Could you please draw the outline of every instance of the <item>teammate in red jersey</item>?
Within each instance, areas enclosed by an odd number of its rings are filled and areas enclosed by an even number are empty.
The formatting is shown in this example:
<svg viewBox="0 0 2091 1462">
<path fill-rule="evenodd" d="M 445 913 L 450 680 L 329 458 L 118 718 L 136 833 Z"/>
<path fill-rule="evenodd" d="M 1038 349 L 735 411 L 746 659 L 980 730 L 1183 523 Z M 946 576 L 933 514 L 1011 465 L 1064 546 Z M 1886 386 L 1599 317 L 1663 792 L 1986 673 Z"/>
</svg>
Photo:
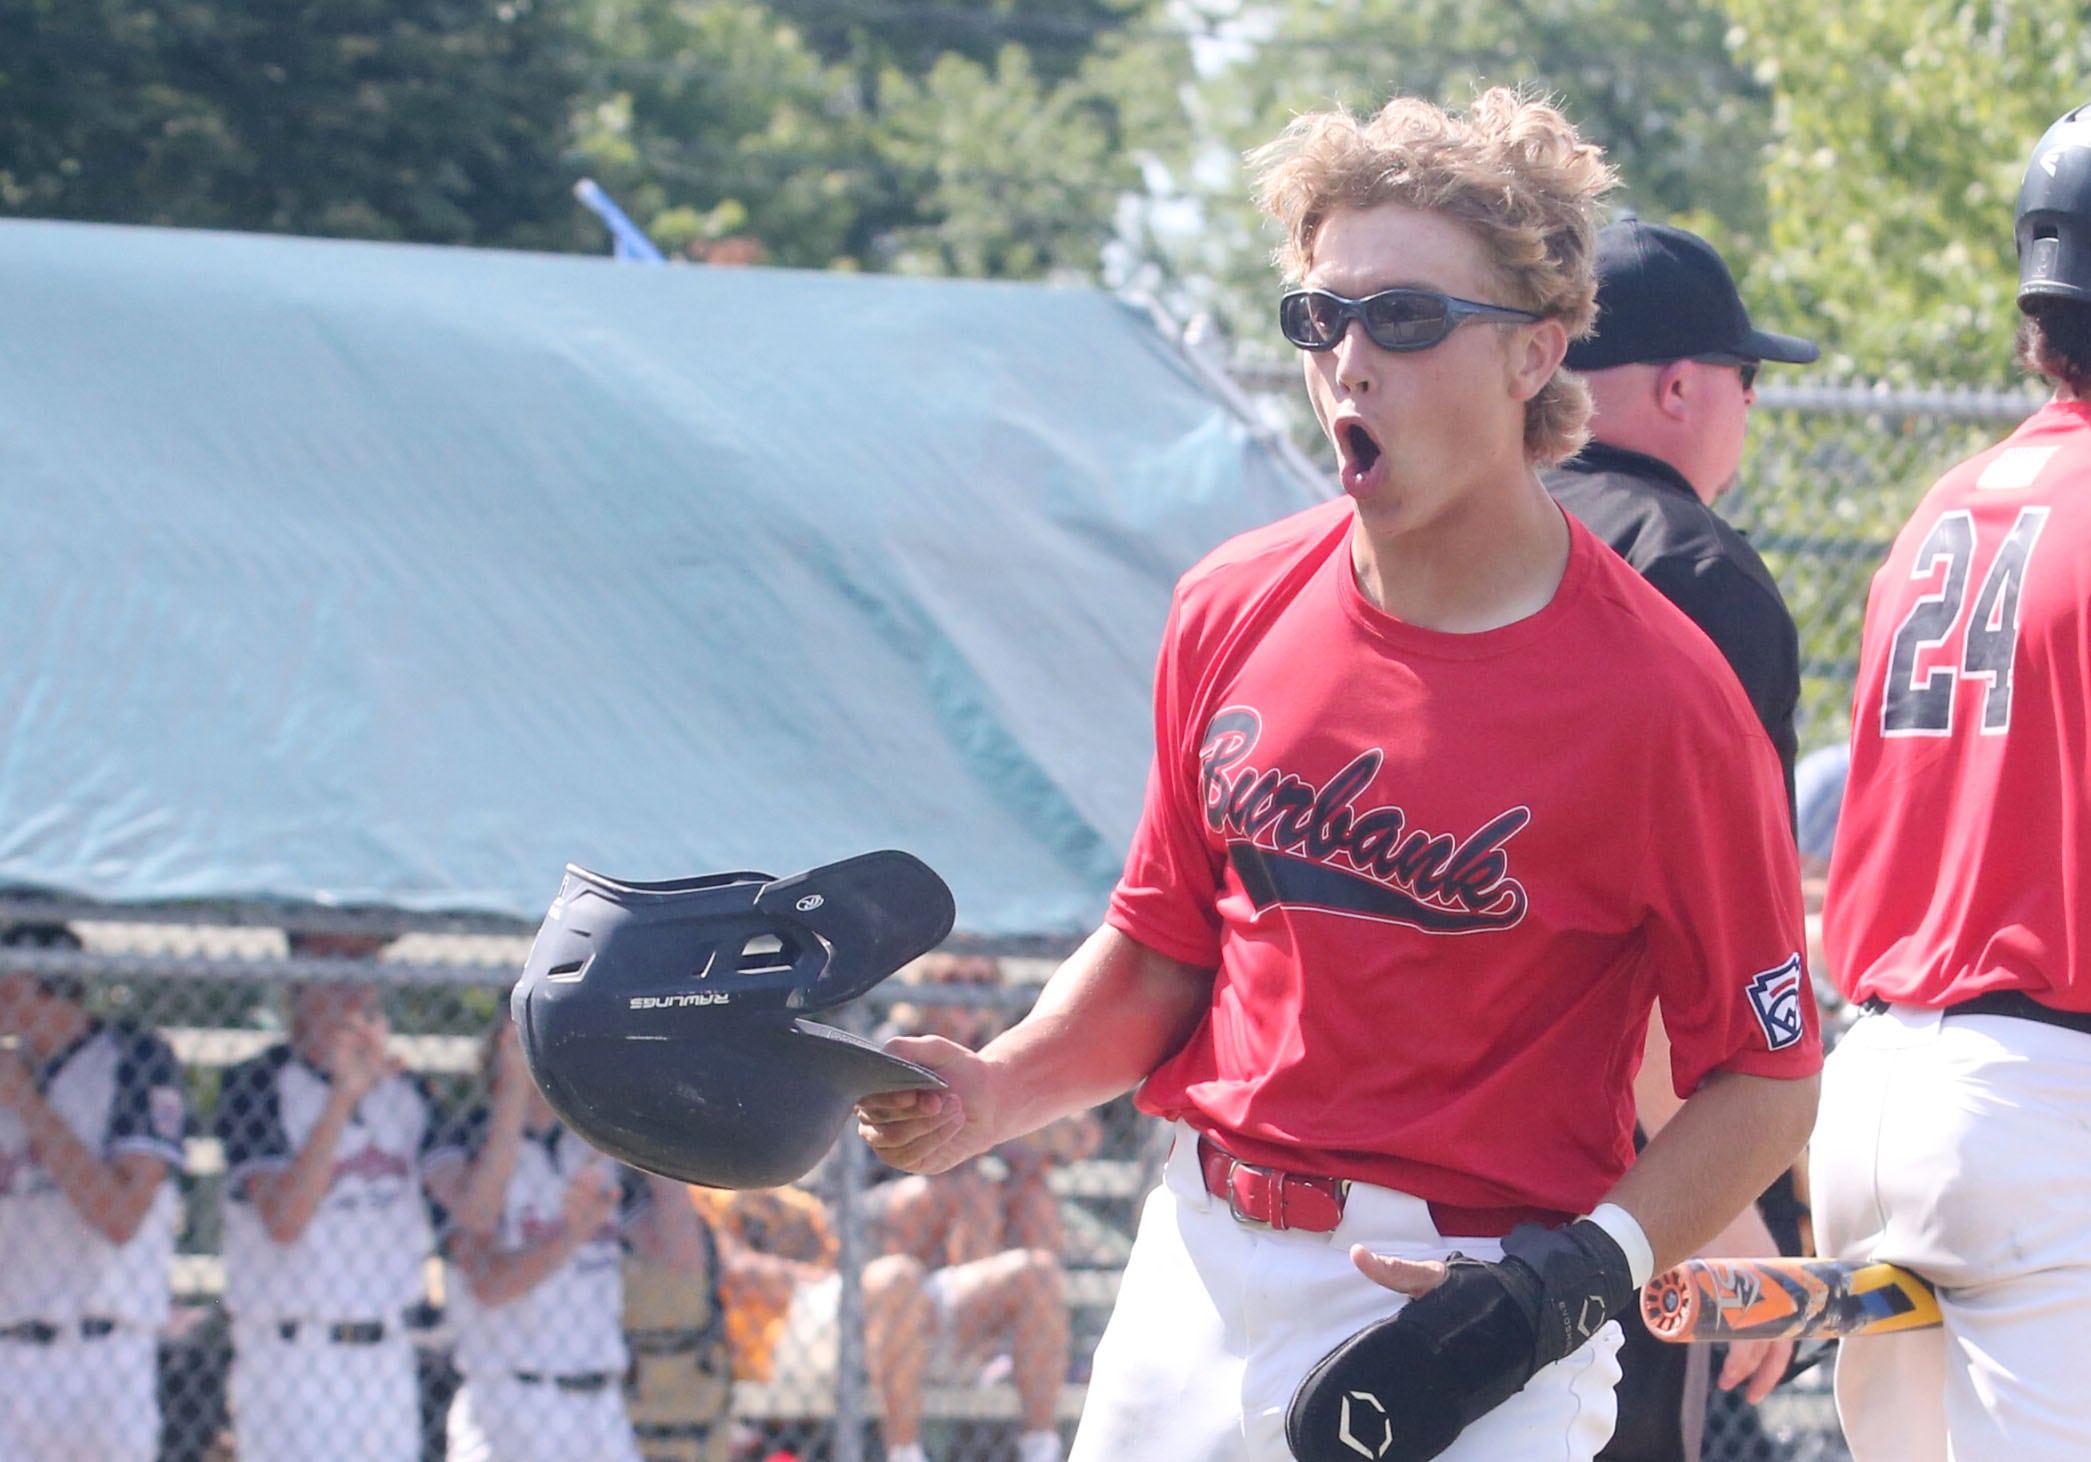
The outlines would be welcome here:
<svg viewBox="0 0 2091 1462">
<path fill-rule="evenodd" d="M 1396 1455 L 1388 1375 L 1358 1382 L 1376 1412 L 1323 1427 L 1307 1398 L 1324 1356 L 1440 1284 L 1414 1310 L 1456 1323 L 1469 1304 L 1496 1312 L 1518 1283 L 1536 1304 L 1506 1329 L 1530 1364 L 1499 1407 L 1475 1406 L 1447 1458 L 1591 1457 L 1610 1433 L 1619 1329 L 1605 1318 L 1653 1267 L 1682 1259 L 1791 1163 L 1812 1121 L 1819 1050 L 1803 969 L 1799 883 L 1778 760 L 1730 670 L 1676 608 L 1554 505 L 1536 473 L 1582 444 L 1588 397 L 1558 366 L 1593 314 L 1592 215 L 1613 177 L 1554 109 L 1496 89 L 1461 116 L 1402 98 L 1367 120 L 1338 112 L 1302 118 L 1255 158 L 1265 205 L 1288 232 L 1280 318 L 1340 467 L 1341 497 L 1222 547 L 1180 582 L 1157 670 L 1155 759 L 1142 819 L 1103 927 L 1054 975 L 1032 1014 L 977 1055 L 930 1037 L 890 1046 L 943 1072 L 949 1093 L 867 1097 L 861 1130 L 895 1165 L 932 1172 L 1138 1084 L 1140 1105 L 1177 1128 L 1163 1185 L 1147 1203 L 1073 1449 L 1077 1460 L 1204 1462 L 1341 1454 Z M 1633 1167 L 1631 1078 L 1654 1000 L 1669 1021 L 1683 1110 Z"/>
<path fill-rule="evenodd" d="M 2091 1224 L 2091 728 L 2091 104 L 2065 115 L 2039 142 L 2025 175 L 2017 209 L 2022 360 L 2052 383 L 2054 397 L 2003 443 L 1950 470 L 1926 496 L 1874 579 L 1866 615 L 1851 757 L 1825 907 L 1827 949 L 1841 989 L 1867 1010 L 1831 1059 L 1811 1162 L 1818 1241 L 1825 1256 L 1893 1260 L 1939 1284 L 1943 1329 L 1845 1341 L 1837 1373 L 1838 1404 L 1855 1457 L 1903 1462 L 2008 1456 L 2019 1462 L 2091 1458 Z"/>
</svg>

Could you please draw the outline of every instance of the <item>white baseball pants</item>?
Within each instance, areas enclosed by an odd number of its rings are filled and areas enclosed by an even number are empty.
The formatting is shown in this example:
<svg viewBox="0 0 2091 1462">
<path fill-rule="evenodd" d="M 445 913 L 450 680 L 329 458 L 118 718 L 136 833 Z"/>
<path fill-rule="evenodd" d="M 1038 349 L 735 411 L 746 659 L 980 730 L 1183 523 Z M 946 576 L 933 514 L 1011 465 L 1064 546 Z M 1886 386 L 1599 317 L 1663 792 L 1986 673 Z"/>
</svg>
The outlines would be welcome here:
<svg viewBox="0 0 2091 1462">
<path fill-rule="evenodd" d="M 1938 1284 L 1944 1327 L 1841 1341 L 1835 1382 L 1840 1418 L 1856 1462 L 2080 1462 L 2091 1457 L 2091 1036 L 2009 1016 L 1942 1016 L 1936 1011 L 1900 1006 L 1858 1020 L 1827 1062 L 1809 1172 L 1818 1248 L 1828 1258 L 1894 1261 Z"/>
<path fill-rule="evenodd" d="M 447 1462 L 640 1462 L 620 1388 L 614 1385 L 587 1394 L 563 1391 L 546 1381 L 526 1383 L 507 1375 L 466 1376 L 447 1417 Z"/>
<path fill-rule="evenodd" d="M 1328 1234 L 1277 1232 L 1240 1223 L 1203 1186 L 1192 1129 L 1179 1124 L 1162 1185 L 1147 1199 L 1115 1308 L 1094 1358 L 1093 1377 L 1069 1462 L 1290 1462 L 1283 1434 L 1286 1409 L 1301 1379 L 1335 1345 L 1406 1302 L 1358 1273 L 1347 1255 L 1352 1243 L 1401 1257 L 1441 1259 L 1454 1249 L 1480 1260 L 1501 1258 L 1500 1240 L 1438 1235 L 1424 1201 L 1392 1190 L 1353 1184 L 1338 1229 Z M 1537 1374 L 1520 1393 L 1467 1429 L 1441 1462 L 1588 1462 L 1612 1434 L 1621 1331 L 1611 1323 L 1581 1349 Z"/>
<path fill-rule="evenodd" d="M 99 1462 L 150 1462 L 158 1455 L 160 1420 L 157 1396 L 156 1346 L 153 1336 L 121 1327 L 110 1335 L 84 1339 L 75 1332 L 44 1346 L 0 1340 L 0 1458 L 8 1462 L 73 1462 L 90 1457 Z M 18 1255 L 7 1262 L 27 1262 Z"/>
<path fill-rule="evenodd" d="M 317 1325 L 304 1325 L 295 1339 L 284 1339 L 273 1322 L 235 1322 L 230 1401 L 240 1462 L 419 1462 L 421 1446 L 418 1378 L 413 1348 L 403 1334 L 389 1335 L 377 1344 L 342 1343 L 328 1339 Z"/>
</svg>

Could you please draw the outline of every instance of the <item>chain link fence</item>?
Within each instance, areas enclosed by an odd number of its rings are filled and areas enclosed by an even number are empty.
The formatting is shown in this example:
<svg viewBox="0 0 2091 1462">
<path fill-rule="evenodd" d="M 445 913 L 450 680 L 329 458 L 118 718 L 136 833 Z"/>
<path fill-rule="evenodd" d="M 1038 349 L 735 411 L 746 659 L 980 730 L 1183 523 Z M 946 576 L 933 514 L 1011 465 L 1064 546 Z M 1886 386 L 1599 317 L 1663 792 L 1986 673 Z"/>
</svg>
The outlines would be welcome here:
<svg viewBox="0 0 2091 1462">
<path fill-rule="evenodd" d="M 384 917 L 333 916 L 312 928 L 158 923 L 19 900 L 0 904 L 11 941 L 0 956 L 0 1458 L 131 1459 L 658 1459 L 662 1462 L 878 1462 L 895 1440 L 918 1439 L 939 1462 L 1029 1462 L 1046 1434 L 1063 1449 L 1130 1241 L 1135 1205 L 1156 1176 L 1150 1125 L 1122 1101 L 933 1180 L 891 1173 L 851 1136 L 797 1189 L 715 1194 L 620 1170 L 558 1130 L 502 1036 L 507 995 L 530 933 L 489 923 L 400 931 Z M 1028 1007 L 1050 959 L 938 955 L 917 964 L 842 1016 L 862 1028 L 928 1029 L 977 1042 Z M 83 1156 L 111 1177 L 83 1180 Z"/>
<path fill-rule="evenodd" d="M 1090 1356 L 1113 1300 L 1140 1198 L 1157 1177 L 1159 1132 L 1122 1101 L 933 1181 L 883 1171 L 851 1136 L 799 1190 L 704 1196 L 622 1171 L 550 1132 L 549 1115 L 503 1087 L 502 1012 L 530 933 L 507 922 L 319 912 L 215 908 L 118 911 L 0 899 L 0 926 L 28 931 L 0 957 L 0 1458 L 639 1458 L 681 1462 L 877 1462 L 894 1442 L 917 1436 L 939 1462 L 1026 1462 L 1026 1435 L 1071 1436 Z M 1800 625 L 1804 649 L 1803 749 L 1844 739 L 1866 586 L 1894 531 L 1942 467 L 2004 433 L 2033 403 L 2017 395 L 1768 388 L 1760 393 L 1742 491 L 1723 505 L 1772 565 Z M 860 1003 L 860 1028 L 934 1029 L 974 1042 L 1027 1006 L 1051 961 L 940 956 Z M 1714 1398 L 1703 1453 L 1712 1462 L 1808 1462 L 1844 1456 L 1821 1363 L 1753 1410 Z"/>
</svg>

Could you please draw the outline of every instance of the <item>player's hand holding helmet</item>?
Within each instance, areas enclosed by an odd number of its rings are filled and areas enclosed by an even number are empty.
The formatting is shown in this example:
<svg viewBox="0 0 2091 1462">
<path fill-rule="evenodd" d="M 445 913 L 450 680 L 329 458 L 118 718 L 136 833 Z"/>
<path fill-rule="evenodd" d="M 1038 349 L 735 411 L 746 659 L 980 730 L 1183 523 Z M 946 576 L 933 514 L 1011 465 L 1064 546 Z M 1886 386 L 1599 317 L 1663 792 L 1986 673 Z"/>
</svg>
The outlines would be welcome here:
<svg viewBox="0 0 2091 1462">
<path fill-rule="evenodd" d="M 1331 1351 L 1301 1383 L 1288 1409 L 1287 1443 L 1299 1462 L 1342 1462 L 1362 1454 L 1390 1462 L 1427 1462 L 1449 1448 L 1467 1426 L 1515 1394 L 1542 1368 L 1576 1350 L 1636 1299 L 1628 1258 L 1616 1241 L 1595 1222 L 1580 1220 L 1557 1230 L 1523 1223 L 1504 1239 L 1502 1261 L 1479 1261 L 1455 1254 L 1445 1265 L 1443 1280 L 1389 1318 L 1367 1326 Z"/>
<path fill-rule="evenodd" d="M 943 1173 L 993 1148 L 1000 1139 L 989 1104 L 985 1062 L 968 1047 L 939 1036 L 895 1036 L 884 1048 L 889 1055 L 934 1072 L 945 1085 L 937 1090 L 890 1090 L 867 1095 L 857 1103 L 858 1133 L 884 1162 L 903 1171 L 931 1174 Z"/>
</svg>

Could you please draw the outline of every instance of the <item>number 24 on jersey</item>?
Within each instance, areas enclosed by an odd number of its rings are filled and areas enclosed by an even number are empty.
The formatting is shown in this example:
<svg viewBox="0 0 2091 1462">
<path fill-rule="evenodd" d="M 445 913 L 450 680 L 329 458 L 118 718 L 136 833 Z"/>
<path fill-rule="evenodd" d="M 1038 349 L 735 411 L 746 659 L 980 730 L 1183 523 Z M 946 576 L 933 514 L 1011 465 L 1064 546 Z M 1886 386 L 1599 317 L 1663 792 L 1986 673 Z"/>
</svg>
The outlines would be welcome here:
<svg viewBox="0 0 2091 1462">
<path fill-rule="evenodd" d="M 2019 633 L 2019 608 L 2034 547 L 2051 511 L 2046 506 L 2023 507 L 1968 606 L 1969 577 L 1979 548 L 1973 514 L 1961 509 L 1943 514 L 1922 541 L 1911 570 L 1912 579 L 1927 580 L 1944 573 L 1938 590 L 1920 596 L 1904 615 L 1894 634 L 1882 706 L 1882 731 L 1885 736 L 1950 734 L 1957 689 L 1961 679 L 1986 681 L 1981 724 L 1983 733 L 1999 734 L 2009 729 L 2013 664 Z M 1919 675 L 1919 658 L 1932 647 L 1948 647 Z"/>
</svg>

